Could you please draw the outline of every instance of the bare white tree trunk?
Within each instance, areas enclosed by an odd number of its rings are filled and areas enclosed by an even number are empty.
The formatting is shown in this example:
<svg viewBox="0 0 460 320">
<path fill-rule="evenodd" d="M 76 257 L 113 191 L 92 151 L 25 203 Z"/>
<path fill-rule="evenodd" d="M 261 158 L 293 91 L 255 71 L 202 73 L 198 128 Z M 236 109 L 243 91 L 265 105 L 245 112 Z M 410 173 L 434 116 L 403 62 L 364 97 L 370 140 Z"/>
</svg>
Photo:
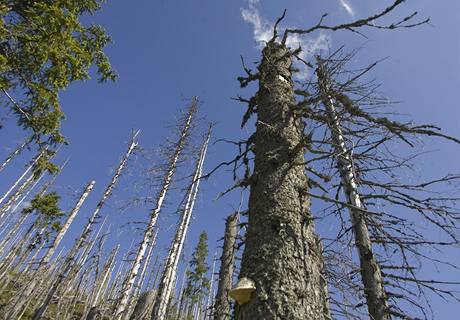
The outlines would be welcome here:
<svg viewBox="0 0 460 320">
<path fill-rule="evenodd" d="M 0 199 L 0 203 L 2 203 L 8 196 L 17 186 L 24 177 L 31 171 L 33 167 L 39 159 L 43 154 L 44 153 L 40 153 L 34 160 L 27 168 L 23 173 L 15 182 L 10 188 Z"/>
<path fill-rule="evenodd" d="M 16 156 L 20 154 L 25 147 L 32 141 L 32 138 L 30 138 L 23 141 L 14 151 L 10 153 L 0 166 L 0 171 L 2 171 L 8 163 L 12 161 Z"/>
<path fill-rule="evenodd" d="M 122 159 L 111 181 L 105 191 L 102 198 L 97 205 L 95 210 L 85 226 L 81 235 L 76 241 L 72 249 L 65 262 L 62 270 L 47 293 L 46 297 L 42 305 L 35 310 L 32 320 L 37 320 L 41 319 L 49 304 L 53 296 L 59 287 L 62 281 L 66 278 L 66 274 L 71 270 L 74 257 L 80 249 L 84 246 L 85 240 L 91 230 L 92 226 L 99 216 L 99 212 L 102 208 L 112 192 L 114 187 L 127 163 L 129 157 L 133 152 L 138 144 L 137 143 L 136 138 L 139 132 L 139 130 L 133 134 L 128 150 Z"/>
<path fill-rule="evenodd" d="M 27 215 L 22 214 L 18 219 L 11 229 L 8 232 L 5 236 L 0 243 L 0 256 L 2 255 L 9 242 L 17 233 L 19 229 L 23 224 L 27 217 Z"/>
<path fill-rule="evenodd" d="M 62 240 L 79 211 L 84 202 L 93 189 L 95 182 L 94 180 L 88 184 L 75 205 L 73 209 L 67 218 L 64 224 L 56 236 L 53 243 L 42 258 L 41 264 L 46 265 L 49 261 Z"/>
<path fill-rule="evenodd" d="M 112 275 L 112 273 L 116 261 L 115 258 L 118 255 L 119 247 L 118 245 L 113 251 L 106 264 L 105 269 L 101 283 L 99 287 L 95 292 L 93 306 L 95 306 L 98 302 L 109 282 Z"/>
<path fill-rule="evenodd" d="M 97 205 L 95 210 L 92 215 L 89 219 L 79 239 L 74 246 L 79 249 L 80 249 L 86 237 L 87 237 L 91 230 L 92 225 L 94 224 L 97 218 L 99 218 L 99 213 L 105 203 L 112 193 L 113 189 L 122 173 L 130 156 L 138 145 L 136 138 L 140 131 L 136 131 L 133 136 L 130 143 L 128 150 L 123 157 L 111 181 L 108 185 L 101 199 Z"/>
<path fill-rule="evenodd" d="M 4 217 L 4 216 L 11 208 L 14 204 L 20 197 L 26 189 L 30 186 L 33 181 L 34 177 L 32 173 L 21 185 L 15 192 L 14 194 L 10 196 L 8 200 L 0 209 L 0 219 Z"/>
<path fill-rule="evenodd" d="M 92 290 L 92 294 L 88 297 L 89 299 L 87 305 L 90 306 L 86 316 L 86 320 L 93 320 L 96 316 L 99 311 L 100 305 L 98 309 L 98 307 L 100 300 L 101 294 L 103 291 L 110 278 L 113 265 L 120 246 L 119 245 L 114 249 L 113 249 L 104 265 L 103 269 L 101 273 L 101 276 L 97 278 L 94 285 Z"/>
<path fill-rule="evenodd" d="M 337 164 L 340 174 L 344 192 L 348 202 L 352 207 L 349 208 L 355 240 L 360 262 L 360 271 L 362 279 L 370 317 L 376 320 L 386 320 L 390 319 L 388 308 L 386 295 L 383 284 L 383 279 L 380 267 L 375 258 L 373 251 L 366 219 L 364 212 L 364 207 L 359 193 L 351 151 L 347 148 L 343 134 L 342 127 L 334 105 L 334 101 L 329 92 L 328 77 L 327 71 L 322 63 L 318 60 L 320 65 L 317 72 L 320 88 L 322 92 L 322 99 L 328 115 L 328 125 L 334 142 Z"/>
<path fill-rule="evenodd" d="M 0 203 L 2 203 L 8 196 L 17 186 L 20 182 L 31 170 L 33 166 L 33 164 L 31 164 L 15 182 L 5 193 L 0 199 Z"/>
<path fill-rule="evenodd" d="M 157 199 L 155 208 L 151 211 L 149 222 L 146 229 L 141 243 L 138 250 L 132 267 L 130 271 L 129 276 L 124 284 L 118 306 L 115 313 L 115 319 L 122 319 L 131 298 L 134 285 L 140 267 L 145 255 L 146 250 L 152 236 L 153 231 L 167 193 L 172 182 L 172 179 L 177 167 L 178 161 L 188 138 L 193 118 L 197 109 L 197 101 L 195 98 L 190 107 L 189 111 L 173 154 L 171 158 L 163 180 L 163 184 Z"/>
<path fill-rule="evenodd" d="M 38 194 L 43 195 L 52 184 L 53 184 L 57 177 L 67 165 L 70 159 L 68 157 L 61 166 L 59 171 L 53 175 L 53 177 L 47 182 L 43 184 L 42 190 Z M 40 175 L 40 176 L 26 193 L 16 204 L 12 210 L 14 213 L 17 209 L 29 195 L 35 188 L 43 177 L 45 176 L 45 172 Z"/>
<path fill-rule="evenodd" d="M 3 237 L 3 239 L 0 243 L 0 257 L 3 252 L 7 243 L 16 232 L 23 223 L 29 216 L 30 215 L 24 215 L 20 213 L 19 212 L 20 215 L 17 220 L 13 227 L 9 229 L 7 234 Z M 54 182 L 58 174 L 55 174 L 51 180 L 46 182 L 42 187 L 38 194 L 41 196 L 45 194 L 48 189 Z M 13 212 L 15 212 L 16 208 L 23 202 L 30 192 L 35 186 L 37 182 L 36 182 L 26 194 L 16 205 L 14 209 L 13 207 Z M 68 158 L 61 167 L 59 174 L 66 165 L 68 162 Z"/>
<path fill-rule="evenodd" d="M 139 296 L 143 286 L 146 273 L 147 273 L 147 269 L 150 264 L 150 263 L 152 256 L 153 249 L 156 243 L 156 241 L 158 234 L 158 229 L 157 229 L 153 237 L 149 250 L 147 254 L 147 258 L 142 268 L 133 296 L 133 298 L 130 304 L 128 312 L 126 312 L 124 319 L 129 319 L 133 309 L 136 307 L 137 300 Z"/>
<path fill-rule="evenodd" d="M 33 223 L 23 234 L 19 234 L 16 241 L 13 242 L 9 248 L 9 252 L 3 259 L 0 265 L 0 272 L 1 270 L 0 279 L 3 280 L 5 276 L 9 271 L 15 260 L 20 254 L 32 237 L 35 231 Z"/>
<path fill-rule="evenodd" d="M 177 275 L 177 268 L 182 250 L 186 237 L 199 187 L 204 162 L 210 137 L 211 131 L 210 129 L 201 148 L 192 182 L 179 227 L 178 227 L 175 238 L 171 246 L 158 291 L 151 319 L 157 320 L 161 320 L 165 319 L 169 302 L 170 301 L 174 283 Z"/>
<path fill-rule="evenodd" d="M 138 285 L 136 289 L 135 295 L 139 295 L 138 294 L 141 290 L 143 285 L 147 269 L 150 263 L 152 256 L 153 249 L 156 243 L 156 241 L 158 234 L 158 229 L 157 229 L 152 240 L 152 242 L 150 246 L 150 249 L 148 253 L 146 262 L 144 264 L 143 268 L 139 277 Z"/>
</svg>

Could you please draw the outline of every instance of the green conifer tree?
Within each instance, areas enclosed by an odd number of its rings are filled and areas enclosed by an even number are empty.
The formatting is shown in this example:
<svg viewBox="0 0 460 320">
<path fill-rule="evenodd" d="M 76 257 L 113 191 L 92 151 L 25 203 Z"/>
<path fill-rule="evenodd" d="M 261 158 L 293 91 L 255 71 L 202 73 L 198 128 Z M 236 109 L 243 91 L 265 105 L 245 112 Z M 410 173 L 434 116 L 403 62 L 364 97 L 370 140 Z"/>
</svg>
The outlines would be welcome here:
<svg viewBox="0 0 460 320">
<path fill-rule="evenodd" d="M 25 0 L 9 0 L 0 2 L 0 95 L 16 115 L 18 124 L 26 130 L 31 130 L 33 138 L 40 145 L 66 142 L 60 131 L 60 124 L 64 116 L 58 98 L 58 93 L 69 86 L 72 82 L 89 78 L 89 70 L 92 65 L 96 66 L 100 81 L 112 80 L 116 77 L 103 50 L 110 41 L 103 28 L 97 25 L 83 25 L 80 18 L 100 10 L 103 0 Z"/>
<path fill-rule="evenodd" d="M 48 238 L 51 233 L 59 231 L 61 227 L 59 220 L 65 214 L 59 207 L 58 203 L 60 199 L 59 194 L 55 192 L 51 192 L 44 195 L 38 194 L 31 200 L 30 205 L 23 209 L 23 214 L 29 214 L 33 212 L 37 212 L 37 218 L 35 221 L 35 226 L 39 228 L 45 228 L 45 233 L 39 237 L 45 237 L 45 240 L 48 240 Z"/>
<path fill-rule="evenodd" d="M 191 316 L 195 305 L 197 306 L 199 312 L 202 307 L 202 302 L 209 289 L 210 283 L 207 275 L 209 268 L 207 261 L 208 254 L 207 233 L 203 231 L 200 235 L 199 240 L 189 263 L 189 270 L 187 273 L 187 283 L 184 292 L 184 297 L 188 303 L 187 318 Z"/>
</svg>

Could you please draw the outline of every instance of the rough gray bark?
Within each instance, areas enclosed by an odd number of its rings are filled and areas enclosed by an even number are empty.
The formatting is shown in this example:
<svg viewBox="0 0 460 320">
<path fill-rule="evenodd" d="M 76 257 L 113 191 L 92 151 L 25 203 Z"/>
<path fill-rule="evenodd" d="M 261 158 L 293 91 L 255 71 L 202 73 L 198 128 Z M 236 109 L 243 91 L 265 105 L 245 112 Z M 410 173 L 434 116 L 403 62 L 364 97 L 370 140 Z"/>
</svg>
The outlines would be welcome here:
<svg viewBox="0 0 460 320">
<path fill-rule="evenodd" d="M 263 57 L 259 69 L 259 89 L 256 95 L 257 105 L 257 116 L 256 131 L 253 137 L 254 171 L 249 181 L 250 189 L 247 232 L 241 267 L 240 277 L 246 277 L 255 281 L 256 289 L 249 302 L 236 308 L 236 319 L 287 319 L 294 320 L 315 319 L 319 320 L 330 319 L 327 298 L 327 284 L 323 274 L 323 265 L 322 250 L 319 238 L 315 234 L 313 220 L 310 210 L 309 198 L 305 193 L 308 188 L 308 182 L 304 169 L 305 140 L 303 136 L 303 123 L 292 114 L 295 103 L 291 70 L 291 55 L 285 46 L 274 41 L 270 41 L 263 50 Z"/>
<path fill-rule="evenodd" d="M 101 313 L 98 307 L 97 308 L 96 306 L 91 308 L 86 318 L 86 320 L 96 320 L 101 319 Z"/>
<path fill-rule="evenodd" d="M 360 272 L 362 279 L 370 318 L 374 320 L 388 320 L 390 317 L 387 299 L 383 284 L 383 278 L 380 267 L 375 258 L 372 247 L 368 226 L 364 212 L 364 208 L 358 188 L 351 152 L 346 146 L 342 128 L 334 105 L 334 101 L 329 93 L 329 75 L 323 63 L 318 59 L 319 66 L 317 70 L 318 84 L 321 91 L 321 97 L 327 113 L 328 119 L 328 124 L 334 144 L 337 165 L 340 175 L 344 193 L 348 202 L 352 207 L 348 208 L 350 215 L 355 241 L 355 245 L 358 252 L 360 264 Z"/>
<path fill-rule="evenodd" d="M 148 315 L 150 306 L 153 305 L 156 293 L 154 290 L 150 290 L 142 293 L 139 298 L 133 311 L 133 312 L 130 317 L 130 320 L 137 320 L 146 319 L 147 315 Z"/>
<path fill-rule="evenodd" d="M 225 226 L 225 230 L 223 248 L 219 273 L 218 287 L 214 309 L 214 320 L 229 320 L 231 315 L 230 304 L 228 294 L 232 286 L 232 282 L 234 270 L 235 258 L 235 248 L 237 232 L 238 214 L 236 213 L 227 217 Z"/>
</svg>

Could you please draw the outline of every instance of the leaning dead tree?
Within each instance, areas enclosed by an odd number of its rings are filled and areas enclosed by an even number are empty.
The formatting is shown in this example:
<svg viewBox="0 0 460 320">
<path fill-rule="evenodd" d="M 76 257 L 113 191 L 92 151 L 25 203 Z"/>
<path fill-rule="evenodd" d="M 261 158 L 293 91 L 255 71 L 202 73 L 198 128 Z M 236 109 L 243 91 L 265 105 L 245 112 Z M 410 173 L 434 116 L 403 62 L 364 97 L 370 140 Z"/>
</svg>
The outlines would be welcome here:
<svg viewBox="0 0 460 320">
<path fill-rule="evenodd" d="M 171 245 L 158 290 L 151 319 L 162 320 L 167 316 L 167 310 L 172 297 L 174 287 L 177 276 L 177 269 L 189 226 L 199 188 L 200 180 L 206 155 L 211 132 L 211 126 L 200 151 L 195 170 L 184 207 L 182 213 L 181 219 L 174 239 Z"/>
<path fill-rule="evenodd" d="M 136 256 L 132 265 L 132 267 L 122 289 L 119 301 L 115 314 L 116 319 L 121 319 L 124 317 L 129 305 L 137 276 L 142 263 L 144 259 L 145 253 L 153 235 L 153 231 L 160 213 L 167 193 L 172 183 L 173 177 L 176 171 L 180 157 L 189 137 L 192 122 L 197 111 L 198 105 L 198 101 L 195 97 L 192 102 L 185 118 L 181 126 L 182 128 L 178 141 L 176 143 L 172 153 L 169 157 L 168 162 L 169 162 L 163 178 L 161 189 L 157 196 L 156 203 L 154 209 L 151 211 L 148 224 L 144 232 L 143 238 L 136 253 Z"/>
<path fill-rule="evenodd" d="M 330 319 L 327 286 L 323 271 L 323 255 L 321 243 L 314 230 L 313 216 L 310 211 L 311 189 L 315 181 L 306 177 L 305 155 L 309 155 L 311 141 L 306 129 L 309 125 L 308 108 L 312 101 L 297 102 L 295 84 L 292 77 L 296 69 L 293 65 L 293 58 L 312 66 L 301 57 L 302 48 L 289 48 L 290 36 L 306 36 L 318 31 L 330 31 L 347 30 L 360 34 L 359 28 L 389 29 L 408 28 L 424 24 L 429 20 L 411 23 L 417 13 L 404 17 L 400 21 L 386 25 L 379 24 L 379 19 L 388 14 L 405 1 L 396 0 L 389 7 L 370 17 L 335 26 L 324 25 L 325 14 L 314 27 L 303 29 L 286 29 L 282 37 L 278 38 L 278 26 L 285 14 L 275 24 L 273 37 L 262 50 L 262 59 L 255 74 L 243 64 L 247 76 L 238 78 L 243 88 L 253 81 L 258 81 L 258 91 L 252 98 L 239 100 L 248 104 L 248 109 L 243 118 L 243 127 L 252 115 L 256 116 L 255 122 L 256 132 L 246 141 L 240 142 L 239 146 L 246 146 L 231 164 L 246 167 L 243 179 L 238 182 L 236 186 L 249 187 L 248 222 L 240 275 L 240 283 L 232 290 L 238 304 L 235 313 L 236 319 L 270 318 L 291 319 Z M 254 157 L 253 165 L 249 165 L 251 153 Z M 253 291 L 249 296 L 241 294 Z"/>
<path fill-rule="evenodd" d="M 220 265 L 218 285 L 214 308 L 214 319 L 219 320 L 227 320 L 231 319 L 231 313 L 229 297 L 229 292 L 232 288 L 235 259 L 235 254 L 238 223 L 238 214 L 236 213 L 228 216 L 226 220 L 224 238 L 222 253 L 220 261 Z"/>
</svg>

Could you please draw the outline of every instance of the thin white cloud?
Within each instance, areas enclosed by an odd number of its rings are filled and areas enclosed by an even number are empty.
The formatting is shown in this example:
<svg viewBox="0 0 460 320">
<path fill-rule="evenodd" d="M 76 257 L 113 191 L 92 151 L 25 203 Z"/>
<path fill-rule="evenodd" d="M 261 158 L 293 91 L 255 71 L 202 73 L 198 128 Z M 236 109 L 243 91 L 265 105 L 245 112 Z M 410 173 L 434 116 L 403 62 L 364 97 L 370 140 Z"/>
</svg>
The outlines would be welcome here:
<svg viewBox="0 0 460 320">
<path fill-rule="evenodd" d="M 302 50 L 298 56 L 304 61 L 308 61 L 316 54 L 322 51 L 328 50 L 330 46 L 331 40 L 330 36 L 324 33 L 320 33 L 317 37 L 313 38 L 306 38 L 295 34 L 289 36 L 286 42 L 286 46 L 292 49 L 296 49 L 300 46 Z M 309 78 L 312 74 L 312 70 L 303 63 L 298 62 L 296 65 L 300 71 L 293 76 L 300 80 L 304 80 Z"/>
<path fill-rule="evenodd" d="M 350 3 L 346 0 L 339 0 L 340 3 L 342 7 L 346 10 L 349 15 L 353 17 L 355 16 L 355 12 L 353 8 Z"/>
<path fill-rule="evenodd" d="M 241 15 L 244 20 L 252 25 L 253 29 L 253 35 L 254 39 L 259 45 L 261 47 L 272 38 L 274 23 L 269 21 L 262 16 L 256 6 L 260 0 L 248 0 L 248 8 L 241 9 Z M 327 34 L 321 33 L 315 38 L 308 38 L 300 36 L 296 34 L 292 34 L 287 38 L 286 46 L 292 49 L 296 49 L 300 46 L 303 50 L 299 55 L 300 58 L 307 61 L 317 52 L 328 49 L 331 41 L 331 38 Z M 299 79 L 305 79 L 311 76 L 311 72 L 302 62 L 297 65 L 301 72 L 295 74 L 295 77 Z M 280 27 L 279 34 L 283 33 L 283 27 Z"/>
<path fill-rule="evenodd" d="M 258 8 L 257 10 L 256 5 L 260 0 L 249 0 L 249 7 L 245 9 L 241 9 L 241 14 L 244 20 L 249 23 L 253 25 L 253 32 L 255 41 L 256 41 L 262 45 L 271 39 L 273 28 L 273 24 L 264 19 L 260 14 Z"/>
</svg>

